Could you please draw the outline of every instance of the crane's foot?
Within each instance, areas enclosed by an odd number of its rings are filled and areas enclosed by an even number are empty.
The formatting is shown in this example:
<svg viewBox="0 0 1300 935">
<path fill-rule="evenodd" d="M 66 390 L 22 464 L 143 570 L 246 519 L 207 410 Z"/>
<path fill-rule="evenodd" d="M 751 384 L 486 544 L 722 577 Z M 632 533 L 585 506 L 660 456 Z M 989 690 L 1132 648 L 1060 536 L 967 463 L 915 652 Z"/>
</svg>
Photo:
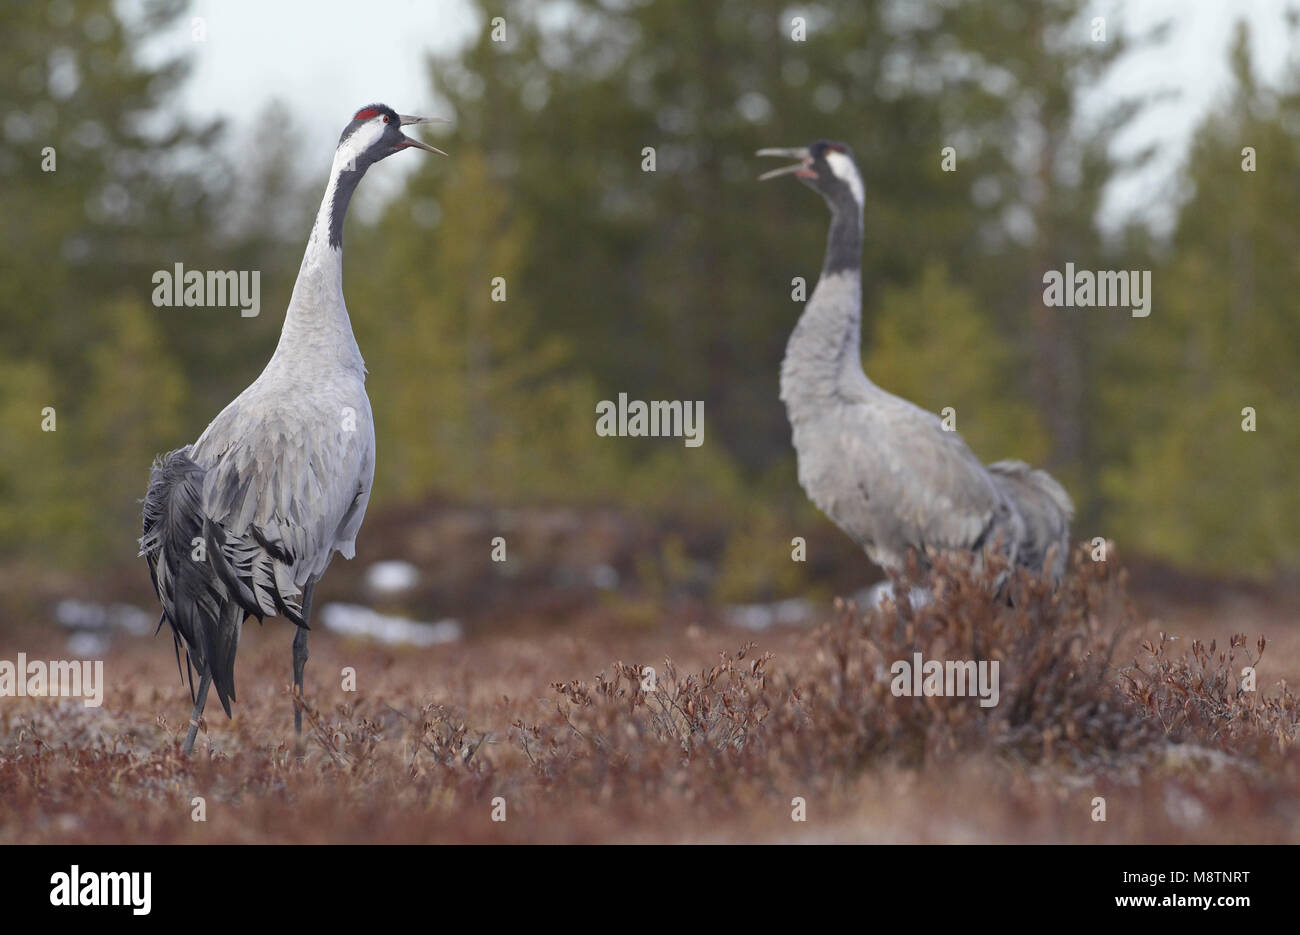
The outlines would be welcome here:
<svg viewBox="0 0 1300 935">
<path fill-rule="evenodd" d="M 191 719 L 188 732 L 182 748 L 183 755 L 187 757 L 191 754 L 196 738 L 199 725 L 197 720 Z"/>
<path fill-rule="evenodd" d="M 211 682 L 211 674 L 205 674 L 201 678 L 196 698 L 195 706 L 190 721 L 190 726 L 182 748 L 183 756 L 188 757 L 192 752 L 202 716 Z"/>
</svg>

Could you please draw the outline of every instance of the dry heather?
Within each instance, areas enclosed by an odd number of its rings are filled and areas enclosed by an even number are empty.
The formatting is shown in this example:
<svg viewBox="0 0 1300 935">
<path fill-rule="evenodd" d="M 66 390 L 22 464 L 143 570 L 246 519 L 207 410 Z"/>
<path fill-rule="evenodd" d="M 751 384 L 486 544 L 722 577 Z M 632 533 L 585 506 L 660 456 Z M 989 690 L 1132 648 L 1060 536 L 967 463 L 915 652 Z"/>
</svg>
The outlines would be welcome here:
<svg viewBox="0 0 1300 935">
<path fill-rule="evenodd" d="M 1242 691 L 1242 668 L 1257 665 L 1265 647 L 1234 636 L 1226 652 L 1195 642 L 1181 655 L 1167 633 L 1141 643 L 1131 635 L 1139 625 L 1114 563 L 1092 563 L 1080 555 L 1061 589 L 995 564 L 981 570 L 950 560 L 933 570 L 934 601 L 867 613 L 839 604 L 831 621 L 811 631 L 775 631 L 709 662 L 710 646 L 736 635 L 695 628 L 652 633 L 611 630 L 488 637 L 437 650 L 405 651 L 320 639 L 308 669 L 309 743 L 300 756 L 289 741 L 288 628 L 248 631 L 238 674 L 241 701 L 234 722 L 212 712 L 191 762 L 177 755 L 186 704 L 162 642 L 136 644 L 110 657 L 110 691 L 103 709 L 32 699 L 0 705 L 0 841 L 328 841 L 859 840 L 1300 841 L 1300 756 L 1295 747 L 1300 710 L 1290 689 Z M 997 660 L 1000 668 L 1000 703 L 985 709 L 972 698 L 895 696 L 889 667 L 918 652 L 927 660 Z M 346 665 L 357 670 L 360 692 L 345 695 L 328 681 Z M 636 663 L 614 662 L 584 681 L 607 649 Z M 1092 821 L 1097 795 L 1106 798 L 1107 821 Z M 203 797 L 207 821 L 192 821 L 195 796 Z M 803 799 L 807 822 L 790 820 L 796 799 Z M 896 584 L 921 582 L 915 570 Z"/>
</svg>

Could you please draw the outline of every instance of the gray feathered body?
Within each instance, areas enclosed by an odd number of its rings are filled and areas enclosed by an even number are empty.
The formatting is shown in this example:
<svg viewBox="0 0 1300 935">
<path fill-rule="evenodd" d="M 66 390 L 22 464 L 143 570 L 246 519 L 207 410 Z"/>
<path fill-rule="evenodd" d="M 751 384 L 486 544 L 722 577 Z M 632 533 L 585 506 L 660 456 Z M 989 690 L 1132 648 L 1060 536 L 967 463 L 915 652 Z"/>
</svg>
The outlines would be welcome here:
<svg viewBox="0 0 1300 935">
<path fill-rule="evenodd" d="M 793 430 L 800 483 L 816 505 L 862 547 L 875 563 L 892 570 L 902 567 L 908 550 L 916 550 L 923 562 L 928 550 L 980 550 L 995 546 L 1015 562 L 1060 577 L 1064 569 L 1072 507 L 1067 493 L 1047 474 L 1014 460 L 983 466 L 956 432 L 946 431 L 937 416 L 874 385 L 862 370 L 860 344 L 861 280 L 858 268 L 825 270 L 787 346 L 781 374 L 781 393 Z M 1049 568 L 1043 569 L 1050 548 L 1055 547 Z"/>
<path fill-rule="evenodd" d="M 327 244 L 332 192 L 328 190 L 291 299 L 277 350 L 261 375 L 213 420 L 195 443 L 162 456 L 155 461 L 144 503 L 141 548 L 176 643 L 200 673 L 210 673 L 227 716 L 235 696 L 233 669 L 240 631 L 246 617 L 283 616 L 304 627 L 300 603 L 303 587 L 320 576 L 336 551 L 351 559 L 369 498 L 374 470 L 374 431 L 363 362 L 352 333 L 342 293 L 340 252 Z"/>
</svg>

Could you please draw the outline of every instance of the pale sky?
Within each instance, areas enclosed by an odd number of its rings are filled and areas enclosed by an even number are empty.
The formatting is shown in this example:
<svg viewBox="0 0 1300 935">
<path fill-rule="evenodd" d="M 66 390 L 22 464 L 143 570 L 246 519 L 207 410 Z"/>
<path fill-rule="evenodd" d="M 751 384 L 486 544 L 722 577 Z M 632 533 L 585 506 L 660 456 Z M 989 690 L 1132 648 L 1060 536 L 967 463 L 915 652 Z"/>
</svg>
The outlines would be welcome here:
<svg viewBox="0 0 1300 935">
<path fill-rule="evenodd" d="M 153 55 L 193 54 L 196 66 L 180 103 L 197 118 L 228 117 L 235 140 L 251 127 L 251 120 L 273 96 L 289 104 L 304 132 L 304 172 L 325 168 L 342 126 L 356 107 L 381 100 L 402 112 L 437 115 L 436 101 L 424 69 L 428 52 L 455 50 L 485 26 L 470 3 L 452 0 L 197 0 L 177 28 L 157 38 L 146 50 Z M 1138 32 L 1163 19 L 1173 19 L 1173 34 L 1158 51 L 1136 56 L 1118 66 L 1110 80 L 1093 92 L 1096 105 L 1128 90 L 1179 90 L 1179 99 L 1153 107 L 1114 144 L 1121 153 L 1159 142 L 1162 150 L 1144 174 L 1115 182 L 1101 214 L 1108 226 L 1135 213 L 1158 225 L 1167 219 L 1174 175 L 1196 122 L 1223 91 L 1227 77 L 1226 53 L 1237 18 L 1245 18 L 1251 25 L 1259 79 L 1274 82 L 1286 66 L 1290 49 L 1284 16 L 1287 5 L 1300 5 L 1300 0 L 1092 0 L 1095 14 Z M 394 188 L 397 172 L 385 184 L 371 186 L 370 209 Z M 201 43 L 191 39 L 192 20 L 201 18 L 207 34 Z M 128 14 L 134 0 L 119 0 Z"/>
<path fill-rule="evenodd" d="M 1292 35 L 1286 27 L 1286 9 L 1300 4 L 1292 0 L 1092 0 L 1098 15 L 1117 18 L 1129 33 L 1140 35 L 1164 19 L 1173 22 L 1169 39 L 1153 50 L 1118 63 L 1105 83 L 1097 89 L 1097 102 L 1113 99 L 1113 95 L 1146 90 L 1179 91 L 1178 98 L 1154 105 L 1114 142 L 1116 154 L 1134 152 L 1156 143 L 1161 147 L 1152 163 L 1144 170 L 1113 182 L 1102 209 L 1102 223 L 1109 227 L 1133 214 L 1148 220 L 1156 230 L 1163 230 L 1173 219 L 1170 212 L 1176 195 L 1175 176 L 1197 122 L 1226 92 L 1229 75 L 1227 56 L 1237 21 L 1243 19 L 1250 25 L 1253 58 L 1258 79 L 1267 84 L 1279 81 L 1290 65 Z"/>
</svg>

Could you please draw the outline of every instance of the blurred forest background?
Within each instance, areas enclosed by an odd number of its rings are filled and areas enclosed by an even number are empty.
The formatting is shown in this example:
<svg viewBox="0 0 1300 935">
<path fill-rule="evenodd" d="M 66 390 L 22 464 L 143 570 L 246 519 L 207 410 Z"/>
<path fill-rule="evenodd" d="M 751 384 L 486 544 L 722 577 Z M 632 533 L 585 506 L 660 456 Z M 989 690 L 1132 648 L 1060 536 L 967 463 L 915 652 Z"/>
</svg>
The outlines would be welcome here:
<svg viewBox="0 0 1300 935">
<path fill-rule="evenodd" d="M 757 184 L 756 148 L 841 138 L 854 148 L 867 184 L 864 361 L 877 383 L 932 410 L 955 406 L 959 430 L 983 460 L 1018 457 L 1050 467 L 1076 498 L 1076 540 L 1106 535 L 1126 550 L 1199 574 L 1293 578 L 1300 569 L 1298 367 L 1300 360 L 1300 67 L 1279 87 L 1256 82 L 1246 30 L 1231 45 L 1233 85 L 1200 126 L 1179 178 L 1175 226 L 1166 238 L 1137 225 L 1106 235 L 1095 220 L 1103 189 L 1150 154 L 1120 162 L 1108 142 L 1151 103 L 1141 87 L 1088 120 L 1078 101 L 1133 46 L 1162 42 L 1162 32 L 1092 42 L 1078 0 L 923 2 L 823 0 L 809 10 L 808 41 L 790 42 L 784 1 L 483 2 L 481 17 L 506 16 L 509 42 L 482 37 L 453 56 L 430 58 L 428 78 L 453 125 L 433 140 L 452 157 L 421 159 L 374 225 L 349 218 L 344 284 L 377 418 L 379 465 L 361 555 L 384 556 L 383 518 L 452 503 L 618 508 L 657 529 L 704 521 L 718 530 L 708 554 L 664 538 L 646 579 L 701 561 L 714 564 L 710 596 L 734 602 L 805 594 L 818 568 L 790 562 L 790 537 L 801 534 L 852 552 L 799 489 L 776 373 L 801 305 L 791 299 L 791 278 L 818 274 L 829 216 L 817 198 L 795 182 Z M 230 160 L 223 125 L 180 118 L 170 102 L 186 77 L 186 61 L 146 68 L 134 53 L 142 39 L 185 13 L 184 2 L 151 3 L 144 18 L 125 21 L 109 0 L 75 4 L 6 3 L 0 35 L 0 310 L 0 558 L 15 583 L 39 567 L 95 576 L 135 563 L 139 505 L 152 455 L 193 440 L 211 417 L 258 373 L 272 352 L 321 190 L 326 154 L 299 152 L 288 104 L 272 106 Z M 633 398 L 705 400 L 705 444 L 596 437 L 595 402 L 622 392 Z M 1153 270 L 1151 317 L 1134 319 L 1126 309 L 1044 308 L 1042 274 L 1070 262 L 1080 269 Z M 261 270 L 262 315 L 246 320 L 233 308 L 153 308 L 151 275 L 179 261 L 189 269 Z M 491 302 L 490 279 L 507 278 L 508 302 Z M 942 147 L 956 147 L 957 172 L 941 171 Z M 656 147 L 657 172 L 642 172 L 642 147 Z M 44 146 L 57 149 L 57 172 L 41 171 Z M 56 407 L 57 432 L 41 431 L 44 406 Z M 1242 172 L 1242 147 L 1256 148 L 1257 171 Z M 1258 431 L 1242 432 L 1244 406 L 1257 411 Z M 361 100 L 338 102 L 341 126 Z"/>
</svg>

